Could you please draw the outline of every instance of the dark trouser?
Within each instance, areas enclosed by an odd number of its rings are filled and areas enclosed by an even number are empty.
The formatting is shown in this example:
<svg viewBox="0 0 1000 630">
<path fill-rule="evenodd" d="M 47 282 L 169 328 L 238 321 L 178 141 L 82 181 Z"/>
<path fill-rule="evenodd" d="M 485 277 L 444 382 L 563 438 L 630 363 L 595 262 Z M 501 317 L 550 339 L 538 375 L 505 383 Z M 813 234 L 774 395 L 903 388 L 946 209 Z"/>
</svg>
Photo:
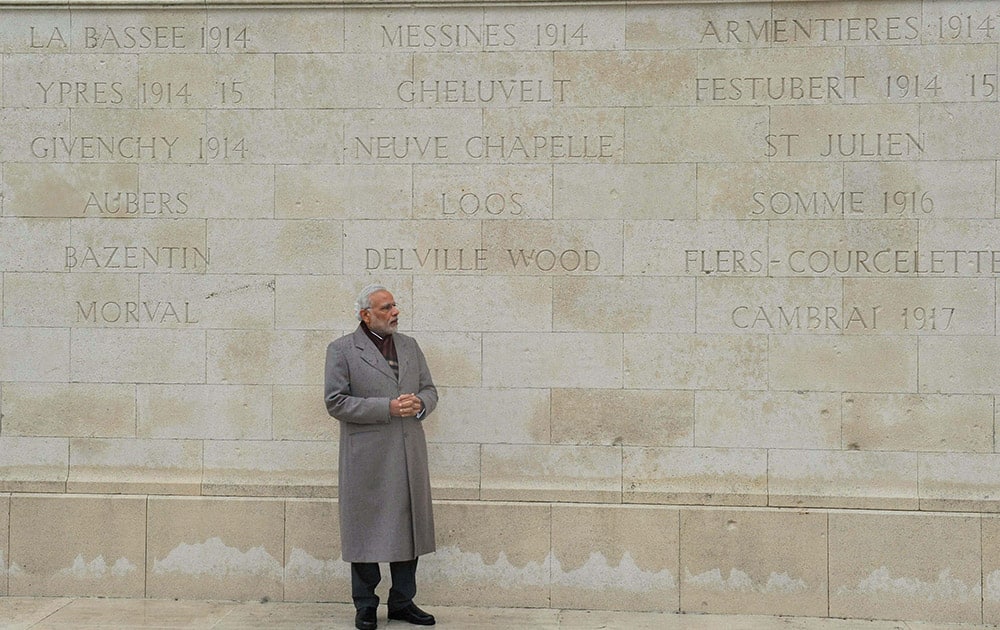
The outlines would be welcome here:
<svg viewBox="0 0 1000 630">
<path fill-rule="evenodd" d="M 392 581 L 387 604 L 390 612 L 394 612 L 407 606 L 412 602 L 416 592 L 416 577 L 417 559 L 407 561 L 393 562 L 389 563 Z M 355 563 L 351 562 L 352 588 L 352 597 L 357 610 L 367 607 L 378 607 L 379 599 L 374 590 L 381 580 L 381 573 L 378 563 Z"/>
</svg>

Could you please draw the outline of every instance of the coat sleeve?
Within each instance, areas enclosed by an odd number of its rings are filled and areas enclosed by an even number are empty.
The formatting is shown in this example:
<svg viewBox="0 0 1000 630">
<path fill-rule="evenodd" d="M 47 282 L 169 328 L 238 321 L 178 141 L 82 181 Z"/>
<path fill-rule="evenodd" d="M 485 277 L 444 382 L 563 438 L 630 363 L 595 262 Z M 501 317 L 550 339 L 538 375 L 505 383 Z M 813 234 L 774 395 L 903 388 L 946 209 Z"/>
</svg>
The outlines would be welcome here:
<svg viewBox="0 0 1000 630">
<path fill-rule="evenodd" d="M 423 420 L 435 409 L 438 399 L 438 394 L 424 356 L 418 345 L 414 343 L 419 365 L 419 388 L 416 394 L 421 400 L 423 404 L 423 409 L 416 419 Z"/>
<path fill-rule="evenodd" d="M 363 397 L 352 395 L 350 367 L 344 345 L 333 341 L 327 348 L 325 371 L 325 403 L 329 414 L 340 421 L 361 424 L 386 424 L 390 422 L 389 404 L 391 400 L 387 397 Z"/>
</svg>

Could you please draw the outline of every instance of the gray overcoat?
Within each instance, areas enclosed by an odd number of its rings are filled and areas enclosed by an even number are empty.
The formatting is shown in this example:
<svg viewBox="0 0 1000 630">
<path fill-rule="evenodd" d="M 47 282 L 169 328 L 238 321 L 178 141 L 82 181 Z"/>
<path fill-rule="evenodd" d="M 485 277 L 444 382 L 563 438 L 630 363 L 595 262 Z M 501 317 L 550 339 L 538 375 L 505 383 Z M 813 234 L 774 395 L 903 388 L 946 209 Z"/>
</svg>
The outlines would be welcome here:
<svg viewBox="0 0 1000 630">
<path fill-rule="evenodd" d="M 355 331 L 330 343 L 327 349 L 325 373 L 325 401 L 329 414 L 340 421 L 339 468 L 339 508 L 342 557 L 347 562 L 386 562 L 410 560 L 435 550 L 434 528 L 426 442 L 422 422 L 435 408 L 438 396 L 423 354 L 415 340 L 398 332 L 393 335 L 399 366 L 399 379 L 360 325 Z M 391 417 L 389 411 L 390 400 L 404 393 L 415 393 L 422 401 L 424 407 L 419 419 Z"/>
</svg>

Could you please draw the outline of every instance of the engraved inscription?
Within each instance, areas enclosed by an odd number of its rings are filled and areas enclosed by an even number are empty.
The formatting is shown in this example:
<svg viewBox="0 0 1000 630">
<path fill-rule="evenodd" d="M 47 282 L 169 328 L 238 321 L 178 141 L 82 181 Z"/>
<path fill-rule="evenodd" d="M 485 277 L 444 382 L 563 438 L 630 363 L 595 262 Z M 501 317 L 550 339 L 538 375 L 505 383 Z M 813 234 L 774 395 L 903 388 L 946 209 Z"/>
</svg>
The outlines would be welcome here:
<svg viewBox="0 0 1000 630">
<path fill-rule="evenodd" d="M 441 204 L 442 214 L 446 216 L 478 216 L 486 215 L 499 216 L 504 215 L 519 216 L 524 213 L 523 198 L 524 194 L 520 192 L 503 193 L 499 192 L 488 192 L 484 194 L 479 194 L 472 192 L 464 192 L 460 193 L 441 193 Z"/>
<path fill-rule="evenodd" d="M 865 79 L 865 75 L 848 75 L 844 76 L 811 76 L 695 77 L 696 101 L 725 102 L 773 102 L 844 101 L 859 98 L 858 84 Z"/>
<path fill-rule="evenodd" d="M 830 43 L 855 42 L 902 42 L 918 40 L 920 36 L 921 20 L 919 15 L 883 17 L 841 17 L 794 19 L 730 20 L 721 21 L 707 20 L 701 25 L 699 43 L 736 44 L 806 43 L 811 42 Z"/>
<path fill-rule="evenodd" d="M 176 136 L 39 136 L 31 140 L 31 153 L 35 158 L 55 160 L 68 159 L 97 160 L 124 159 L 172 159 L 174 147 L 181 138 Z"/>
<path fill-rule="evenodd" d="M 1000 250 L 913 250 L 885 248 L 877 250 L 849 249 L 793 249 L 785 258 L 768 259 L 762 250 L 722 249 L 689 249 L 683 251 L 685 272 L 697 274 L 730 274 L 789 273 L 802 276 L 821 275 L 853 275 L 868 276 L 917 275 L 921 276 L 1000 275 Z"/>
<path fill-rule="evenodd" d="M 502 103 L 560 103 L 565 101 L 566 85 L 571 81 L 566 79 L 547 80 L 543 79 L 490 79 L 486 80 L 422 79 L 418 81 L 409 80 L 399 83 L 396 92 L 399 99 L 405 103 L 433 104 L 450 103 L 477 103 L 481 104 Z"/>
<path fill-rule="evenodd" d="M 750 214 L 755 217 L 770 218 L 776 217 L 819 218 L 868 215 L 879 216 L 900 216 L 915 217 L 932 215 L 935 207 L 934 197 L 927 191 L 909 190 L 883 191 L 873 200 L 863 191 L 855 190 L 845 191 L 757 190 L 751 194 Z"/>
<path fill-rule="evenodd" d="M 82 322 L 112 324 L 145 323 L 160 324 L 168 323 L 179 324 L 195 324 L 199 322 L 188 301 L 179 304 L 169 301 L 75 301 L 76 322 Z"/>
<path fill-rule="evenodd" d="M 760 305 L 741 305 L 734 308 L 731 314 L 731 322 L 734 327 L 743 330 L 766 330 L 770 332 L 805 331 L 840 331 L 873 330 L 878 329 L 878 316 L 883 306 L 851 306 L 843 308 L 830 305 L 780 305 L 776 306 Z"/>
<path fill-rule="evenodd" d="M 45 83 L 38 81 L 36 85 L 40 91 L 42 105 L 113 105 L 122 104 L 125 100 L 125 88 L 121 82 L 88 81 L 52 81 Z"/>
<path fill-rule="evenodd" d="M 92 247 L 65 246 L 65 269 L 70 270 L 135 269 L 181 269 L 189 270 L 207 269 L 211 255 L 208 249 L 185 246 L 158 246 L 154 247 L 109 245 Z"/>
<path fill-rule="evenodd" d="M 485 271 L 487 266 L 485 249 L 453 248 L 385 248 L 381 249 L 365 248 L 366 270 L 425 271 Z"/>
<path fill-rule="evenodd" d="M 183 215 L 188 212 L 190 196 L 188 192 L 141 191 L 110 191 L 96 192 L 92 191 L 88 193 L 84 209 L 84 214 L 133 216 L 138 215 L 148 216 L 153 215 Z"/>
<path fill-rule="evenodd" d="M 809 156 L 838 159 L 847 158 L 859 159 L 880 158 L 918 158 L 926 152 L 926 141 L 920 133 L 905 131 L 886 131 L 884 132 L 851 132 L 827 133 L 820 141 L 820 146 L 811 149 L 803 147 L 802 135 L 796 133 L 768 134 L 763 138 L 766 145 L 764 152 L 765 157 L 788 157 Z"/>
</svg>

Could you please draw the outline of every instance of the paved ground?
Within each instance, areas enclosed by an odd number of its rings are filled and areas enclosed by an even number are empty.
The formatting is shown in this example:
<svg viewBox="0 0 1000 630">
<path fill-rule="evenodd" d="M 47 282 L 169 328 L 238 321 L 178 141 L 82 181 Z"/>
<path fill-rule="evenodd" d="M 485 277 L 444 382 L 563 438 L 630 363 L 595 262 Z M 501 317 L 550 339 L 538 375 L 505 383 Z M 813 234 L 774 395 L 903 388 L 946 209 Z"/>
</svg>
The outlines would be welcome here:
<svg viewBox="0 0 1000 630">
<path fill-rule="evenodd" d="M 4 630 L 84 630 L 101 628 L 143 630 L 157 629 L 220 630 L 352 630 L 354 610 L 350 605 L 336 604 L 145 600 L 76 598 L 8 598 L 0 598 L 0 627 Z M 836 620 L 810 618 L 641 613 L 537 609 L 516 609 L 426 606 L 427 610 L 438 617 L 437 627 L 459 630 L 527 629 L 550 630 L 592 630 L 605 629 L 666 630 L 967 630 L 994 626 L 891 621 Z M 388 622 L 383 606 L 380 610 L 379 629 L 402 630 L 418 627 L 396 621 Z"/>
</svg>

